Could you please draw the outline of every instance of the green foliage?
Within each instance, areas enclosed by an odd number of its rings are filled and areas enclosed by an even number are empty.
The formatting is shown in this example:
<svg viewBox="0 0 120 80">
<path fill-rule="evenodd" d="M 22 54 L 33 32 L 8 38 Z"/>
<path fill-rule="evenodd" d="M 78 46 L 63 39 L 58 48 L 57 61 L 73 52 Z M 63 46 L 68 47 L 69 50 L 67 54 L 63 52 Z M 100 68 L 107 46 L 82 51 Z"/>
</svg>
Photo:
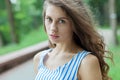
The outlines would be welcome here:
<svg viewBox="0 0 120 80">
<path fill-rule="evenodd" d="M 115 0 L 116 2 L 116 6 L 117 16 L 118 22 L 120 25 L 120 7 L 119 9 L 120 5 L 120 0 Z"/>
<path fill-rule="evenodd" d="M 10 44 L 7 46 L 1 47 L 0 50 L 0 55 L 3 55 L 11 52 L 14 51 L 27 47 L 41 42 L 45 40 L 47 40 L 47 36 L 45 32 L 44 33 L 44 29 L 45 28 L 41 27 L 37 30 L 34 30 L 32 31 L 28 34 L 24 35 L 24 37 L 22 37 L 22 39 L 20 43 L 18 44 Z M 34 37 L 34 38 L 33 39 L 33 37 Z"/>
<path fill-rule="evenodd" d="M 41 23 L 42 21 L 42 11 L 40 11 L 42 6 L 39 6 L 39 8 L 34 5 L 36 3 L 38 3 L 37 0 L 33 0 L 27 1 L 28 0 L 24 1 L 26 0 L 20 0 L 21 5 L 20 3 L 20 9 L 15 11 L 15 17 L 16 23 L 17 31 L 20 37 L 21 37 L 25 34 L 29 33 L 31 30 L 36 29 L 41 25 L 43 24 Z M 18 6 L 17 3 L 16 6 Z"/>
<path fill-rule="evenodd" d="M 5 24 L 0 26 L 0 30 L 2 37 L 4 46 L 5 44 L 6 46 L 6 44 L 11 42 L 10 31 L 10 26 L 9 28 L 8 24 Z"/>
<path fill-rule="evenodd" d="M 85 2 L 89 4 L 91 8 L 91 9 L 96 16 L 97 20 L 99 20 L 99 21 L 101 25 L 108 24 L 109 22 L 107 18 L 109 18 L 109 13 L 108 15 L 109 11 L 109 5 L 108 8 L 106 9 L 104 9 L 108 6 L 105 5 L 108 5 L 109 0 L 85 0 Z M 119 9 L 120 5 L 119 7 L 120 3 L 120 0 L 114 0 L 115 2 L 115 8 L 117 15 L 118 24 L 120 24 L 120 7 Z M 107 14 L 105 11 L 107 10 Z"/>
<path fill-rule="evenodd" d="M 89 6 L 90 4 L 90 8 L 95 16 L 96 20 L 98 20 L 100 25 L 104 26 L 102 25 L 106 24 L 106 19 L 105 15 L 106 17 L 104 9 L 104 4 L 105 6 L 108 1 L 109 0 L 85 0 L 85 1 Z"/>
<path fill-rule="evenodd" d="M 12 4 L 12 6 L 13 10 L 12 8 L 14 15 L 13 13 L 15 20 L 16 21 L 14 21 L 17 33 L 19 39 L 21 40 L 24 35 L 29 33 L 30 32 L 35 29 L 38 29 L 39 26 L 42 25 L 43 22 L 42 17 L 43 1 L 45 0 L 29 0 L 31 1 L 25 0 L 17 0 L 17 3 Z M 108 22 L 108 20 L 106 20 L 106 18 L 104 10 L 104 5 L 109 1 L 107 0 L 84 0 L 85 2 L 91 6 L 92 11 L 96 16 L 96 18 L 101 25 L 107 24 L 106 21 Z M 9 24 L 8 20 L 8 16 L 6 15 L 8 15 L 6 11 L 6 7 L 5 0 L 2 0 L 0 4 L 0 27 L 3 26 L 1 27 L 5 26 L 9 27 L 8 22 Z M 10 39 L 12 38 L 6 38 L 6 37 L 11 35 L 9 34 L 8 33 L 10 32 L 10 28 L 7 33 L 7 35 L 5 30 L 3 30 L 1 31 L 5 38 L 3 39 L 7 42 L 5 43 L 10 43 Z M 120 10 L 119 6 L 120 2 L 119 0 L 117 0 L 116 3 L 117 8 L 118 20 L 120 19 L 119 16 L 120 18 Z"/>
<path fill-rule="evenodd" d="M 0 3 L 0 9 L 5 9 L 5 0 L 1 0 Z"/>
<path fill-rule="evenodd" d="M 0 10 L 0 25 L 2 25 L 6 24 L 7 18 L 6 19 L 7 14 L 5 10 Z"/>
<path fill-rule="evenodd" d="M 31 32 L 32 30 L 37 29 L 38 29 L 41 24 L 42 26 L 42 9 L 43 1 L 41 0 L 29 0 L 31 1 L 23 0 L 17 0 L 17 2 L 12 4 L 13 15 L 15 20 L 14 19 L 15 27 L 17 34 L 15 35 L 19 35 L 17 37 L 21 40 L 23 36 Z M 6 10 L 7 6 L 6 8 L 5 0 L 1 0 L 3 1 L 0 1 L 0 31 L 3 36 L 2 39 L 4 42 L 4 44 L 10 44 L 11 42 L 10 27 L 8 20 L 8 14 Z"/>
<path fill-rule="evenodd" d="M 7 45 L 6 44 L 11 42 L 10 33 L 10 28 L 8 24 L 8 19 L 6 18 L 7 14 L 6 10 L 5 9 L 5 1 L 3 0 L 0 2 L 0 33 L 2 36 L 3 45 Z"/>
<path fill-rule="evenodd" d="M 36 3 L 35 1 L 34 6 L 36 6 L 36 8 L 42 10 L 42 8 L 44 0 L 36 0 Z M 41 8 L 40 9 L 40 7 L 41 7 Z"/>
</svg>

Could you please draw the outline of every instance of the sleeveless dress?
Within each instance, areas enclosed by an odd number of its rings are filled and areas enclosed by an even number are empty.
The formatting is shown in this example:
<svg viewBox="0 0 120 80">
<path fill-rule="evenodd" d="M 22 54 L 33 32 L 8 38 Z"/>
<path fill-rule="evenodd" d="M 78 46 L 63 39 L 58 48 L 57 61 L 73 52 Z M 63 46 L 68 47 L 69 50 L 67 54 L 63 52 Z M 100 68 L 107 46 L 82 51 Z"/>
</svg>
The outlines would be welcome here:
<svg viewBox="0 0 120 80">
<path fill-rule="evenodd" d="M 50 51 L 52 50 L 50 49 L 46 50 L 45 50 L 41 52 L 39 65 L 38 68 L 38 72 L 36 76 L 35 80 L 78 80 L 77 75 L 78 70 L 82 60 L 83 60 L 85 56 L 87 56 L 90 52 L 85 51 L 85 50 L 81 52 L 79 52 L 74 56 L 73 56 L 71 60 L 65 64 L 61 66 L 57 67 L 57 69 L 53 70 L 48 69 L 44 64 L 43 61 L 45 55 Z"/>
</svg>

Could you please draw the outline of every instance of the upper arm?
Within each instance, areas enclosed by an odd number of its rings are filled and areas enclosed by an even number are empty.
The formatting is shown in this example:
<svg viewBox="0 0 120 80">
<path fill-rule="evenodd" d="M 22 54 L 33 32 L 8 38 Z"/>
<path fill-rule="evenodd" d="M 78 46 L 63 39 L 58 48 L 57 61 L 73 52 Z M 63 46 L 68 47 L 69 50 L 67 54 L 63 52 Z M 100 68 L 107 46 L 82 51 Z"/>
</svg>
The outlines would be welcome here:
<svg viewBox="0 0 120 80">
<path fill-rule="evenodd" d="M 80 78 L 80 80 L 102 80 L 102 77 L 100 67 L 99 62 L 96 56 L 90 54 L 86 56 L 83 60 L 79 69 L 78 74 Z"/>
<path fill-rule="evenodd" d="M 38 53 L 34 56 L 33 60 L 34 68 L 35 73 L 37 74 L 38 70 L 38 67 L 40 59 L 40 53 Z"/>
</svg>

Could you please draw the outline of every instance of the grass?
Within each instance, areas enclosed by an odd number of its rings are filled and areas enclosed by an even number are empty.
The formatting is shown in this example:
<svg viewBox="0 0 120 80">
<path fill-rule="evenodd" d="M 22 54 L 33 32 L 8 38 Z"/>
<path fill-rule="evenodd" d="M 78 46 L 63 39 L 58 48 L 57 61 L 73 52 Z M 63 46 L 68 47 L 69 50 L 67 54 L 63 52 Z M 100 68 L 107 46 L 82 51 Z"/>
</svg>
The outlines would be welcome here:
<svg viewBox="0 0 120 80">
<path fill-rule="evenodd" d="M 10 52 L 18 50 L 29 46 L 32 45 L 39 43 L 42 41 L 46 40 L 47 38 L 47 37 L 46 33 L 45 33 L 43 28 L 39 28 L 41 29 L 35 30 L 24 36 L 19 44 L 9 44 L 8 46 L 2 47 L 0 49 L 0 55 L 2 55 L 10 53 Z"/>
<path fill-rule="evenodd" d="M 109 46 L 109 49 L 112 53 L 113 54 L 113 61 L 114 63 L 111 62 L 110 61 L 107 61 L 110 67 L 109 76 L 112 78 L 112 80 L 120 80 L 120 76 L 119 75 L 120 74 L 120 45 L 119 46 Z M 118 35 L 118 40 L 119 40 L 119 42 L 120 42 L 120 35 Z M 119 43 L 120 44 L 120 43 Z"/>
<path fill-rule="evenodd" d="M 113 54 L 113 58 L 114 64 L 109 61 L 108 62 L 110 66 L 109 76 L 112 77 L 113 80 L 119 80 L 120 78 L 119 74 L 120 72 L 120 46 L 116 46 L 118 47 L 110 47 L 110 52 L 111 50 Z"/>
</svg>

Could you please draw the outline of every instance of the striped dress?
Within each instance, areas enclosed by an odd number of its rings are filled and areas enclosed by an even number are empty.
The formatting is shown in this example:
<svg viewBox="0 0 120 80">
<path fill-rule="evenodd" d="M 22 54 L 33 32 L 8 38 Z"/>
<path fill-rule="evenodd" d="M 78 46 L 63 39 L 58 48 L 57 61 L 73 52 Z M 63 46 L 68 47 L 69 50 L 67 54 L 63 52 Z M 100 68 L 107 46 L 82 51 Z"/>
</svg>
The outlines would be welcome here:
<svg viewBox="0 0 120 80">
<path fill-rule="evenodd" d="M 44 64 L 43 62 L 44 56 L 52 49 L 50 49 L 42 51 L 41 55 L 40 56 L 40 60 L 38 68 L 38 74 L 36 76 L 35 80 L 78 80 L 77 75 L 78 69 L 81 63 L 81 62 L 86 55 L 90 53 L 86 51 L 85 50 L 81 52 L 79 52 L 74 56 L 73 56 L 71 60 L 62 66 L 57 67 L 57 69 L 53 70 L 48 69 Z"/>
</svg>

